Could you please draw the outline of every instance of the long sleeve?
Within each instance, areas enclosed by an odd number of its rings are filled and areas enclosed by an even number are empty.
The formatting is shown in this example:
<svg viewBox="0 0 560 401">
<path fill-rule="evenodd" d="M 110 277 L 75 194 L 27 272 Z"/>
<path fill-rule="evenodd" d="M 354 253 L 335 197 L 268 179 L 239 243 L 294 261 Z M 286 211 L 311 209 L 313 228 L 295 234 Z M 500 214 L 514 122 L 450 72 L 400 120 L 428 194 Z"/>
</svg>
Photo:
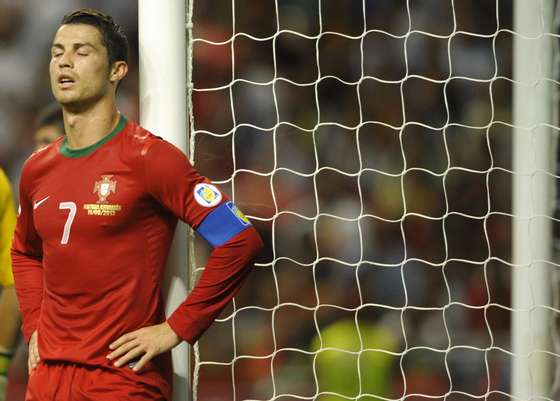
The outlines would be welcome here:
<svg viewBox="0 0 560 401">
<path fill-rule="evenodd" d="M 33 333 L 37 329 L 43 295 L 42 242 L 34 227 L 33 216 L 33 208 L 27 185 L 28 178 L 24 169 L 20 185 L 20 208 L 17 220 L 11 252 L 12 260 L 12 266 L 18 299 L 23 318 L 23 325 L 22 330 L 27 343 Z"/>
<path fill-rule="evenodd" d="M 239 290 L 250 269 L 250 263 L 262 247 L 262 240 L 252 225 L 218 188 L 210 184 L 208 179 L 198 174 L 181 151 L 164 141 L 157 140 L 146 153 L 145 173 L 148 190 L 159 202 L 192 227 L 213 246 L 213 248 L 201 277 L 184 302 L 173 312 L 168 321 L 173 330 L 183 339 L 192 344 L 200 337 Z"/>
<path fill-rule="evenodd" d="M 173 329 L 181 338 L 193 345 L 213 322 L 224 308 L 238 292 L 250 271 L 248 265 L 261 248 L 262 244 L 260 237 L 252 227 L 243 231 L 226 244 L 214 248 L 208 260 L 204 270 L 199 280 L 187 298 L 174 312 L 167 321 Z"/>
</svg>

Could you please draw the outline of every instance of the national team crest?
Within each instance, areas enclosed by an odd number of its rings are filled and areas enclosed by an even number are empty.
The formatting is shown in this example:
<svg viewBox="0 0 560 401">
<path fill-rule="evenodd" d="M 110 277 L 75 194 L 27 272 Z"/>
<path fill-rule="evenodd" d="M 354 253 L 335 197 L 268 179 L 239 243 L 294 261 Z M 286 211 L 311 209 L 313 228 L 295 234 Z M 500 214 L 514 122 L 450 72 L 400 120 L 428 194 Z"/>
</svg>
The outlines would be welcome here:
<svg viewBox="0 0 560 401">
<path fill-rule="evenodd" d="M 117 182 L 111 179 L 114 175 L 102 175 L 102 180 L 95 182 L 94 186 L 93 193 L 97 194 L 99 198 L 97 203 L 107 203 L 107 197 L 112 193 L 116 193 L 116 186 Z"/>
<path fill-rule="evenodd" d="M 109 204 L 107 199 L 111 194 L 116 192 L 117 181 L 112 179 L 113 175 L 102 175 L 100 181 L 95 182 L 93 190 L 93 193 L 98 196 L 98 201 L 94 204 L 84 204 L 83 209 L 87 211 L 87 216 L 116 216 L 122 209 L 122 205 L 118 204 Z"/>
</svg>

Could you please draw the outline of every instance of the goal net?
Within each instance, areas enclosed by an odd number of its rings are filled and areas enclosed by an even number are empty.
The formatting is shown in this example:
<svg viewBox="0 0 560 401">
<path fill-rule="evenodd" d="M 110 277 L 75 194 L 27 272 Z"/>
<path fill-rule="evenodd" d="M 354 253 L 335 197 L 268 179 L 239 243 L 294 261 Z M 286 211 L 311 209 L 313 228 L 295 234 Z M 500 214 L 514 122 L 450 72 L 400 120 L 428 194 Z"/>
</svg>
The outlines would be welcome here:
<svg viewBox="0 0 560 401">
<path fill-rule="evenodd" d="M 535 176 L 516 171 L 512 160 L 514 131 L 523 128 L 533 141 L 545 127 L 553 144 L 559 128 L 541 120 L 528 127 L 516 126 L 512 97 L 516 86 L 513 70 L 513 43 L 521 38 L 541 48 L 541 40 L 558 40 L 555 31 L 545 24 L 547 0 L 530 0 L 539 11 L 541 31 L 534 36 L 513 31 L 513 0 L 207 0 L 190 2 L 188 32 L 192 66 L 189 86 L 191 158 L 199 171 L 220 185 L 252 220 L 267 245 L 242 291 L 194 348 L 194 398 L 200 400 L 498 400 L 521 399 L 513 395 L 511 375 L 517 359 L 529 356 L 512 348 L 512 320 L 516 313 L 545 312 L 545 337 L 551 345 L 530 351 L 529 359 L 536 357 L 550 370 L 528 371 L 531 399 L 553 399 L 553 379 L 560 356 L 553 341 L 558 307 L 552 303 L 524 309 L 512 305 L 512 272 L 532 267 L 515 263 L 512 245 L 513 210 L 512 187 L 517 175 Z M 192 243 L 194 283 L 202 269 L 208 250 L 201 241 Z M 545 220 L 547 229 L 558 219 L 536 211 L 523 221 Z M 548 185 L 555 186 L 557 172 L 540 171 Z M 549 254 L 542 262 L 552 272 L 558 265 Z M 555 75 L 544 75 L 541 80 L 552 87 L 558 83 Z M 538 299 L 539 287 L 531 286 L 528 298 Z M 529 60 L 543 72 L 542 58 Z M 545 383 L 546 391 L 536 390 L 537 383 Z M 525 85 L 537 88 L 539 81 Z"/>
</svg>

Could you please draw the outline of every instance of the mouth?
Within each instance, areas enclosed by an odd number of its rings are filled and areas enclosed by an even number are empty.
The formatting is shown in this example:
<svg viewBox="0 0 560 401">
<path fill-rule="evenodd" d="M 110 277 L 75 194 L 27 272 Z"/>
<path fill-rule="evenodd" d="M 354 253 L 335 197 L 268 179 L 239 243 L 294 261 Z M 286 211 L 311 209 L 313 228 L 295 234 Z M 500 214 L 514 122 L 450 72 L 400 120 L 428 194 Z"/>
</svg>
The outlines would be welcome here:
<svg viewBox="0 0 560 401">
<path fill-rule="evenodd" d="M 73 78 L 67 75 L 63 75 L 59 76 L 57 81 L 60 88 L 64 89 L 72 87 L 74 85 L 75 81 Z"/>
</svg>

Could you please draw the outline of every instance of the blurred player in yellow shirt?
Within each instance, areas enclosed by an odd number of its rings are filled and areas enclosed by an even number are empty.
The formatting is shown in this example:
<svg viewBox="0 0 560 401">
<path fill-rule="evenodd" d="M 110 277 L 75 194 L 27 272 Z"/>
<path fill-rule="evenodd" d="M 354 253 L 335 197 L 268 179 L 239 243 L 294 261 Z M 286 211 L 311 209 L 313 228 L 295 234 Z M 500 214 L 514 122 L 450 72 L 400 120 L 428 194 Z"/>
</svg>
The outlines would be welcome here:
<svg viewBox="0 0 560 401">
<path fill-rule="evenodd" d="M 5 173 L 0 168 L 0 286 L 2 287 L 0 297 L 0 401 L 4 401 L 7 383 L 7 376 L 8 368 L 13 352 L 17 338 L 19 329 L 20 318 L 11 267 L 10 248 L 16 219 L 15 210 L 10 185 Z"/>
</svg>

